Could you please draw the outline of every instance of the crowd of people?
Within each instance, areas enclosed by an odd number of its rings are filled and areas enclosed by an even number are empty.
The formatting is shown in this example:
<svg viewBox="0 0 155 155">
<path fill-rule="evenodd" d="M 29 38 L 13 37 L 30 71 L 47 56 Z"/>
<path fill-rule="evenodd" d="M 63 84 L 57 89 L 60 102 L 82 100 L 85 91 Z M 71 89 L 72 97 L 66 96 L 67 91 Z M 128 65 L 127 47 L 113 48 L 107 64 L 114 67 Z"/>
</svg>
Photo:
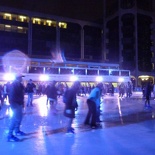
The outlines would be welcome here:
<svg viewBox="0 0 155 155">
<path fill-rule="evenodd" d="M 33 106 L 33 96 L 36 95 L 40 96 L 42 95 L 46 95 L 48 99 L 47 100 L 47 105 L 50 99 L 49 95 L 53 93 L 49 93 L 50 85 L 53 83 L 51 82 L 35 82 L 31 80 L 33 79 L 29 79 L 29 81 L 24 86 L 24 91 L 28 98 L 26 104 L 26 106 Z M 129 81 L 127 84 L 121 83 L 117 88 L 111 83 L 103 83 L 102 94 L 102 95 L 106 95 L 109 94 L 112 96 L 113 96 L 115 92 L 119 92 L 119 97 L 124 97 L 126 93 L 126 97 L 131 97 L 132 93 L 132 85 Z M 5 85 L 0 84 L 0 109 L 6 100 L 8 100 L 8 96 L 9 92 L 10 82 L 8 82 L 4 84 Z M 81 84 L 81 86 L 77 92 L 77 95 L 80 96 L 85 96 L 89 95 L 94 88 L 95 88 L 95 84 L 87 82 L 88 83 Z M 57 96 L 59 97 L 64 94 L 65 90 L 67 90 L 69 87 L 67 83 L 65 82 L 57 82 L 56 81 L 55 86 L 57 90 Z M 50 102 L 52 102 L 51 100 Z"/>
<path fill-rule="evenodd" d="M 112 83 L 108 84 L 110 85 L 105 85 L 104 83 L 100 82 L 95 85 L 82 85 L 79 81 L 73 82 L 72 86 L 68 87 L 67 83 L 63 83 L 55 81 L 52 81 L 45 85 L 45 84 L 38 83 L 34 83 L 30 78 L 28 82 L 25 86 L 24 86 L 22 82 L 22 76 L 20 75 L 21 76 L 17 76 L 15 80 L 11 83 L 7 83 L 2 87 L 1 88 L 1 103 L 3 104 L 5 99 L 8 98 L 9 100 L 10 106 L 14 114 L 10 121 L 8 136 L 8 141 L 18 141 L 20 140 L 16 137 L 19 135 L 23 136 L 27 135 L 22 131 L 21 132 L 20 127 L 22 119 L 22 109 L 24 106 L 24 95 L 27 94 L 27 99 L 26 106 L 33 106 L 33 96 L 34 94 L 39 95 L 46 95 L 47 97 L 47 103 L 45 104 L 50 104 L 51 108 L 55 111 L 56 114 L 57 110 L 56 108 L 57 104 L 57 100 L 62 94 L 63 102 L 65 103 L 64 116 L 68 118 L 68 122 L 66 132 L 68 134 L 74 134 L 74 129 L 72 126 L 73 120 L 75 117 L 75 111 L 78 109 L 77 96 L 86 96 L 87 98 L 86 102 L 88 107 L 88 112 L 85 119 L 84 123 L 85 125 L 89 125 L 92 129 L 97 129 L 95 128 L 101 127 L 101 122 L 100 118 L 101 110 L 100 111 L 101 100 L 102 96 L 103 96 L 108 93 L 112 95 L 113 97 L 114 93 L 114 87 Z M 119 96 L 123 97 L 126 92 L 126 97 L 131 97 L 132 93 L 132 86 L 130 82 L 126 83 L 128 84 L 121 83 L 118 87 L 119 92 Z"/>
</svg>

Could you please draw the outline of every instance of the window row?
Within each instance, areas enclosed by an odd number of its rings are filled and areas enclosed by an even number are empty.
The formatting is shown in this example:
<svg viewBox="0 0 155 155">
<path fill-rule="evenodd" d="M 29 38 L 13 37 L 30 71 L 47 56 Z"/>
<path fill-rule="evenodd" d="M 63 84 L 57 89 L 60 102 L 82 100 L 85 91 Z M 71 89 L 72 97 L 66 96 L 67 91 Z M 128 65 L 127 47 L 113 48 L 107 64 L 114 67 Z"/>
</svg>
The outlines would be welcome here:
<svg viewBox="0 0 155 155">
<path fill-rule="evenodd" d="M 28 28 L 20 26 L 9 25 L 1 24 L 0 25 L 0 31 L 6 31 L 10 32 L 23 33 L 27 33 L 28 29 Z"/>
<path fill-rule="evenodd" d="M 28 23 L 30 20 L 30 18 L 28 16 L 15 14 L 0 12 L 0 19 L 15 21 Z M 56 27 L 57 23 L 55 20 L 47 19 L 45 19 L 37 17 L 32 17 L 32 19 L 31 19 L 33 24 L 42 25 Z M 67 23 L 63 22 L 58 22 L 58 26 L 61 28 L 62 28 L 66 29 L 67 27 Z"/>
<path fill-rule="evenodd" d="M 26 73 L 37 74 L 59 74 L 59 75 L 63 74 L 67 75 L 65 74 L 81 75 L 93 75 L 91 76 L 95 75 L 108 76 L 130 76 L 130 71 L 128 70 L 120 70 L 104 69 L 85 69 L 69 68 L 64 68 L 58 67 L 60 68 L 44 67 L 27 67 L 24 72 Z M 14 71 L 13 66 L 11 69 L 6 67 L 6 65 L 4 69 L 3 66 L 0 66 L 0 72 L 2 72 L 2 73 L 7 71 L 10 72 L 14 72 L 15 70 Z"/>
<path fill-rule="evenodd" d="M 106 69 L 108 70 L 104 69 L 103 70 L 95 69 L 83 69 L 67 68 L 54 68 L 48 67 L 42 68 L 44 67 L 30 67 L 28 71 L 30 73 L 38 73 L 43 74 L 41 73 L 50 74 L 66 74 L 81 75 L 105 75 L 110 76 L 108 75 L 115 76 L 130 76 L 130 72 L 125 70 L 110 70 Z"/>
</svg>

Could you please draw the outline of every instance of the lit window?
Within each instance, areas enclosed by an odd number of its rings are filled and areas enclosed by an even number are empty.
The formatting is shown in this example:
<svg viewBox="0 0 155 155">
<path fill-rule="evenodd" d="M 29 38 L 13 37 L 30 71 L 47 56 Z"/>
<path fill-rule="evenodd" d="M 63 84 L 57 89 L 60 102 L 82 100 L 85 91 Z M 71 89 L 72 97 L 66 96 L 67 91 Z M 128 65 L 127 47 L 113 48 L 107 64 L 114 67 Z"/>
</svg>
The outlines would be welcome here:
<svg viewBox="0 0 155 155">
<path fill-rule="evenodd" d="M 8 25 L 5 25 L 6 28 L 10 28 L 12 26 Z"/>
<path fill-rule="evenodd" d="M 60 28 L 65 28 L 66 30 L 67 26 L 67 23 L 62 22 L 58 22 L 60 23 L 58 24 Z"/>
<path fill-rule="evenodd" d="M 37 18 L 33 18 L 33 24 L 41 24 L 41 19 Z"/>
<path fill-rule="evenodd" d="M 46 21 L 48 26 L 51 26 L 52 22 L 51 20 L 48 20 Z"/>
<path fill-rule="evenodd" d="M 5 31 L 11 31 L 11 26 L 9 25 L 5 25 Z"/>
<path fill-rule="evenodd" d="M 18 27 L 20 26 L 16 27 L 19 29 L 23 29 L 23 27 Z"/>
<path fill-rule="evenodd" d="M 23 22 L 28 18 L 25 16 L 19 16 L 20 21 Z"/>
<path fill-rule="evenodd" d="M 11 20 L 12 18 L 11 14 L 7 13 L 4 14 L 4 19 L 6 19 Z"/>
<path fill-rule="evenodd" d="M 24 33 L 24 28 L 19 26 L 17 28 L 17 32 L 22 33 Z"/>
</svg>

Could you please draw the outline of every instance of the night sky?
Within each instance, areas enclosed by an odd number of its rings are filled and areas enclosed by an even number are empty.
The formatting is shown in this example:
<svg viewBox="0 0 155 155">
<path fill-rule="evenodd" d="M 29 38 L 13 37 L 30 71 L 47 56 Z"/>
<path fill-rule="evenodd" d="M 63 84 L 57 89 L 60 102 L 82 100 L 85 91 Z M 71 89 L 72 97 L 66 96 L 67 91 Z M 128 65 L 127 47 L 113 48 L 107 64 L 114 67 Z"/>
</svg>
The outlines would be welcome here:
<svg viewBox="0 0 155 155">
<path fill-rule="evenodd" d="M 32 10 L 37 12 L 48 13 L 53 15 L 67 17 L 76 19 L 89 21 L 94 22 L 102 23 L 104 21 L 102 20 L 103 14 L 103 0 L 0 0 L 0 4 L 1 6 L 5 6 L 17 8 L 27 10 Z"/>
</svg>

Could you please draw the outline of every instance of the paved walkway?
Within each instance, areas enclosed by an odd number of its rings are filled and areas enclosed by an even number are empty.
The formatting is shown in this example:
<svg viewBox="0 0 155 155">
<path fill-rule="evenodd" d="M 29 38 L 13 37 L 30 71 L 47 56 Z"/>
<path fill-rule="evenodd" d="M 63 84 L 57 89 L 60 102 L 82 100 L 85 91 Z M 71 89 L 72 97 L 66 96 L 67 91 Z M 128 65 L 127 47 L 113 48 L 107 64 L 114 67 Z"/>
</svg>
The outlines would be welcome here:
<svg viewBox="0 0 155 155">
<path fill-rule="evenodd" d="M 101 106 L 102 113 L 100 118 L 103 120 L 102 124 L 102 128 L 94 130 L 90 129 L 88 126 L 84 126 L 83 123 L 86 116 L 87 110 L 87 106 L 85 102 L 86 97 L 78 97 L 79 108 L 76 113 L 76 117 L 74 121 L 75 133 L 73 136 L 67 136 L 65 133 L 66 118 L 63 115 L 64 104 L 63 104 L 60 96 L 59 103 L 57 107 L 58 111 L 56 115 L 51 109 L 50 106 L 46 106 L 46 100 L 45 96 L 39 97 L 35 96 L 34 107 L 26 107 L 24 110 L 24 116 L 22 124 L 22 130 L 27 133 L 27 136 L 21 138 L 21 142 L 6 142 L 7 129 L 9 121 L 9 116 L 10 112 L 8 105 L 4 105 L 0 113 L 0 155 L 9 155 L 13 154 L 18 155 L 83 155 L 144 155 L 155 155 L 155 119 L 154 121 L 155 113 L 155 100 L 151 100 L 152 110 L 144 110 L 144 100 L 141 96 L 141 93 L 134 93 L 131 98 L 124 98 L 122 99 L 118 98 L 118 93 L 113 96 L 107 95 L 103 97 L 103 102 Z"/>
</svg>

